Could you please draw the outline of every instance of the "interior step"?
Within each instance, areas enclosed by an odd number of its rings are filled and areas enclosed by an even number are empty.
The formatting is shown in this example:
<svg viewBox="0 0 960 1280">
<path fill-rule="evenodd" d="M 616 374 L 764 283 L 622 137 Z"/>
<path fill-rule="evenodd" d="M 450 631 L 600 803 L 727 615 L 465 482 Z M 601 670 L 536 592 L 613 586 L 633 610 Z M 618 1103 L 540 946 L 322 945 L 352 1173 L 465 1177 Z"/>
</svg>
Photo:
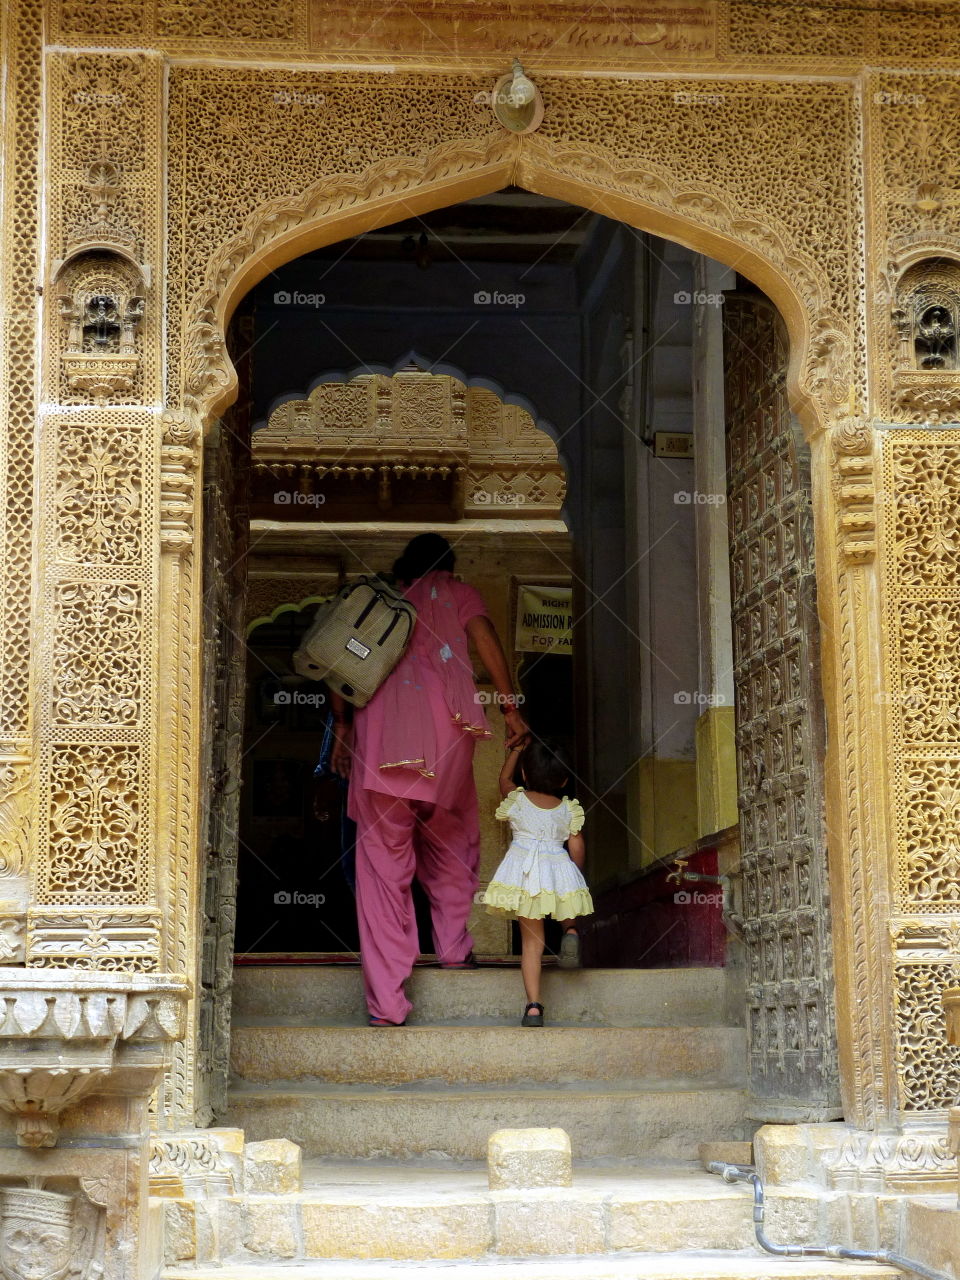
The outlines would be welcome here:
<svg viewBox="0 0 960 1280">
<path fill-rule="evenodd" d="M 323 1082 L 396 1085 L 422 1080 L 453 1084 L 562 1083 L 577 1081 L 662 1081 L 737 1085 L 743 1082 L 746 1056 L 745 1031 L 733 1027 L 531 1028 L 511 1027 L 409 1027 L 377 1030 L 316 1025 L 250 1025 L 238 1020 L 232 1029 L 231 1066 L 236 1076 L 250 1083 L 312 1079 Z"/>
<path fill-rule="evenodd" d="M 561 1127 L 569 1133 L 575 1160 L 607 1157 L 695 1159 L 700 1142 L 751 1137 L 753 1127 L 745 1118 L 745 1094 L 738 1088 L 615 1087 L 613 1082 L 578 1082 L 550 1088 L 536 1085 L 493 1088 L 450 1085 L 438 1090 L 415 1083 L 395 1087 L 319 1084 L 239 1084 L 231 1089 L 226 1124 L 244 1130 L 248 1143 L 283 1135 L 301 1146 L 305 1155 L 352 1159 L 408 1158 L 433 1155 L 454 1160 L 484 1160 L 490 1133 L 502 1128 Z M 378 1038 L 398 1033 L 368 1032 Z"/>
<path fill-rule="evenodd" d="M 632 1254 L 614 1258 L 566 1258 L 445 1264 L 430 1271 L 446 1280 L 631 1280 L 840 1280 L 907 1280 L 903 1272 L 882 1266 L 731 1255 L 666 1255 Z M 407 1277 L 424 1275 L 423 1263 L 320 1261 L 283 1267 L 248 1265 L 216 1267 L 171 1268 L 163 1271 L 163 1280 L 276 1280 L 279 1274 L 286 1280 L 403 1280 Z"/>
<path fill-rule="evenodd" d="M 549 1023 L 617 1027 L 656 1026 L 665 1027 L 734 1025 L 742 1020 L 742 1001 L 729 1001 L 726 970 L 713 968 L 653 970 L 625 969 L 593 969 L 570 971 L 544 968 L 543 997 Z M 353 1024 L 366 1021 L 360 967 L 338 965 L 242 966 L 234 968 L 233 1015 L 238 1024 L 252 1019 Z M 522 1009 L 523 993 L 519 970 L 513 966 L 483 966 L 476 970 L 443 970 L 433 967 L 416 967 L 406 988 L 415 1008 L 409 1020 L 412 1025 L 457 1023 L 475 1024 L 485 1020 L 515 1025 Z"/>
</svg>

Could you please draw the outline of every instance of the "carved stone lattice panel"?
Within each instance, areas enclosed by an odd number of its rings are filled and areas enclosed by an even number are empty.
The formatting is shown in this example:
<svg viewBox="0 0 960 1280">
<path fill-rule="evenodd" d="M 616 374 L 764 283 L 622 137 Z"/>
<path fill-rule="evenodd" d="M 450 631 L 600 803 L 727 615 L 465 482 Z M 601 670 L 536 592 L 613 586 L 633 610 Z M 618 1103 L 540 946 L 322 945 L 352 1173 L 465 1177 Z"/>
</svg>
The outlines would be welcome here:
<svg viewBox="0 0 960 1280">
<path fill-rule="evenodd" d="M 92 19 L 88 5 L 79 0 L 54 0 L 52 20 L 64 43 L 81 43 L 89 36 L 126 38 L 141 44 L 148 39 L 161 46 L 172 43 L 179 47 L 196 48 L 197 41 L 233 54 L 247 44 L 250 51 L 265 52 L 264 45 L 289 49 L 293 41 L 306 42 L 308 0 L 264 0 L 254 5 L 248 0 L 227 0 L 214 11 L 199 0 L 116 0 Z"/>
<path fill-rule="evenodd" d="M 897 910 L 903 913 L 960 913 L 960 722 L 955 705 L 958 687 L 957 644 L 960 637 L 960 443 L 952 432 L 884 432 L 884 488 L 894 499 L 882 507 L 886 556 L 887 678 L 884 700 L 892 730 L 894 755 L 891 772 L 897 820 Z"/>
<path fill-rule="evenodd" d="M 880 509 L 884 553 L 885 675 L 882 700 L 890 731 L 891 753 L 889 768 L 892 814 L 896 831 L 894 905 L 899 922 L 896 932 L 897 1076 L 901 1107 L 912 1112 L 955 1105 L 960 1091 L 960 1049 L 946 1045 L 941 999 L 943 989 L 955 983 L 960 970 L 960 719 L 956 716 L 957 657 L 960 632 L 960 439 L 955 431 L 907 430 L 882 431 L 883 489 L 892 496 Z"/>
<path fill-rule="evenodd" d="M 955 78 L 932 72 L 884 73 L 868 75 L 865 86 L 868 132 L 875 154 L 883 159 L 869 167 L 876 230 L 874 267 L 880 286 L 874 292 L 872 358 L 877 386 L 874 410 L 877 420 L 909 423 L 952 422 L 960 421 L 960 385 L 955 362 L 948 358 L 941 369 L 907 368 L 902 342 L 906 325 L 914 327 L 916 318 L 908 314 L 912 297 L 943 293 L 939 286 L 957 275 L 960 258 L 960 194 L 958 190 L 958 166 L 960 85 Z"/>
<path fill-rule="evenodd" d="M 42 903 L 88 903 L 92 905 L 146 902 L 151 889 L 146 840 L 150 817 L 141 749 L 133 745 L 95 744 L 62 744 L 52 747 L 44 806 L 48 824 L 48 843 L 40 848 L 37 899 Z"/>
<path fill-rule="evenodd" d="M 896 1010 L 898 1046 L 898 1076 L 901 1108 L 908 1113 L 953 1106 L 960 1095 L 960 1047 L 948 1044 L 942 998 L 944 991 L 956 982 L 957 970 L 953 964 L 923 963 L 901 963 L 896 966 Z"/>
<path fill-rule="evenodd" d="M 155 873 L 150 864 L 154 714 L 157 696 L 157 611 L 154 563 L 160 541 L 156 481 L 161 443 L 159 415 L 144 410 L 107 407 L 47 415 L 41 437 L 42 503 L 52 549 L 40 582 L 44 624 L 37 666 L 40 708 L 39 806 L 34 905 L 28 923 L 26 950 L 28 965 L 140 970 L 158 968 L 160 935 Z M 65 920 L 60 909 L 69 906 L 96 908 Z M 148 914 L 117 915 L 110 907 L 141 908 Z"/>
<path fill-rule="evenodd" d="M 751 1112 L 756 1118 L 828 1118 L 839 1113 L 837 1054 L 821 775 L 823 733 L 820 707 L 817 625 L 808 456 L 788 407 L 785 391 L 786 344 L 779 318 L 763 299 L 728 298 L 725 307 L 728 488 L 730 519 L 743 914 L 746 946 Z"/>
<path fill-rule="evenodd" d="M 136 422 L 77 421 L 71 418 L 56 423 L 55 534 L 57 560 L 70 565 L 125 567 L 140 566 L 144 555 L 144 503 L 147 498 L 144 424 Z"/>
<path fill-rule="evenodd" d="M 0 760 L 0 877 L 20 877 L 29 871 L 32 862 L 33 842 L 32 778 L 29 758 Z"/>
<path fill-rule="evenodd" d="M 483 75 L 458 76 L 438 71 L 431 76 L 401 74 L 381 77 L 325 72 L 284 72 L 279 70 L 223 67 L 170 68 L 169 161 L 168 399 L 171 404 L 183 403 L 183 385 L 203 387 L 211 355 L 224 354 L 223 335 L 214 316 L 205 312 L 222 290 L 209 276 L 221 266 L 223 252 L 239 263 L 232 240 L 242 234 L 252 214 L 274 201 L 278 207 L 269 227 L 251 231 L 262 244 L 294 221 L 296 215 L 280 214 L 280 205 L 303 208 L 335 188 L 337 206 L 361 200 L 371 165 L 377 170 L 375 185 L 404 183 L 404 169 L 412 185 L 419 175 L 423 157 L 445 143 L 452 144 L 447 168 L 459 168 L 475 146 L 479 155 L 499 155 L 512 145 L 488 112 L 477 105 L 476 95 L 489 87 Z M 290 107 L 285 97 L 293 90 L 316 105 L 306 118 L 318 126 L 290 128 Z M 197 191 L 217 193 L 201 213 Z M 190 333 L 182 333 L 187 311 L 194 319 Z M 354 125 L 361 114 L 371 125 L 359 131 Z M 190 345 L 182 356 L 179 344 L 181 338 Z"/>
<path fill-rule="evenodd" d="M 2 611 L 3 643 L 0 647 L 0 739 L 25 745 L 31 717 L 28 702 L 31 649 L 30 623 L 33 582 L 32 530 L 34 514 L 35 454 L 37 281 L 39 277 L 39 188 L 43 168 L 40 162 L 42 59 L 45 7 L 43 0 L 20 0 L 4 8 L 0 38 L 12 74 L 2 88 L 7 95 L 2 137 L 5 162 L 3 201 L 4 252 L 0 254 L 0 285 L 4 308 L 4 369 L 0 378 L 0 429 L 3 433 L 4 485 L 2 540 Z"/>
<path fill-rule="evenodd" d="M 59 582 L 56 591 L 52 701 L 53 718 L 62 725 L 136 725 L 142 717 L 142 617 L 143 611 L 142 588 L 137 583 Z"/>
<path fill-rule="evenodd" d="M 859 331 L 859 197 L 854 184 L 858 135 L 852 87 L 840 83 L 698 82 L 685 97 L 669 81 L 542 80 L 548 113 L 540 132 L 519 141 L 490 128 L 488 112 L 476 99 L 486 86 L 474 75 L 397 73 L 386 80 L 349 73 L 287 72 L 218 67 L 175 67 L 170 74 L 170 141 L 169 399 L 206 409 L 227 400 L 232 378 L 224 347 L 221 309 L 242 267 L 302 233 L 302 248 L 365 201 L 393 193 L 399 217 L 439 181 L 458 179 L 474 193 L 513 181 L 552 193 L 590 204 L 601 195 L 638 204 L 638 220 L 663 217 L 744 246 L 775 283 L 788 282 L 794 310 L 806 308 L 811 339 L 803 357 L 802 384 L 830 416 L 845 411 L 855 390 L 852 350 Z M 323 101 L 322 129 L 291 129 L 283 99 L 294 83 L 299 94 Z M 212 213 L 194 198 L 198 190 L 218 192 Z M 377 125 L 359 133 L 353 123 L 359 112 Z M 786 188 L 798 193 L 786 206 L 777 194 Z"/>
</svg>

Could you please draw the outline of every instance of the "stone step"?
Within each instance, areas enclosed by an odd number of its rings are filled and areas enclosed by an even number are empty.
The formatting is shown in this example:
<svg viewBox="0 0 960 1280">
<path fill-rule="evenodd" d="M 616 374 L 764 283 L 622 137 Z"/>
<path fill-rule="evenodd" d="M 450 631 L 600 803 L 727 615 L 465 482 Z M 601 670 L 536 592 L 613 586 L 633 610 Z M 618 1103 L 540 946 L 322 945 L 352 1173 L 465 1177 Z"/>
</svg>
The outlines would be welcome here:
<svg viewBox="0 0 960 1280">
<path fill-rule="evenodd" d="M 312 1258 L 426 1260 L 564 1254 L 602 1254 L 610 1249 L 661 1252 L 679 1249 L 749 1250 L 754 1242 L 749 1190 L 730 1186 L 700 1170 L 688 1168 L 644 1169 L 629 1166 L 577 1171 L 573 1188 L 489 1191 L 485 1169 L 451 1170 L 307 1165 L 304 1191 L 297 1195 L 228 1197 L 197 1203 L 197 1262 L 224 1263 L 255 1260 L 268 1255 L 289 1261 Z M 181 1240 L 183 1233 L 166 1231 L 168 1242 Z M 175 1222 L 180 1210 L 169 1210 Z"/>
<path fill-rule="evenodd" d="M 270 1258 L 288 1265 L 313 1259 L 427 1261 L 637 1253 L 650 1254 L 715 1251 L 757 1254 L 752 1217 L 752 1191 L 744 1185 L 731 1185 L 690 1164 L 610 1162 L 602 1167 L 576 1166 L 572 1187 L 490 1191 L 485 1167 L 402 1166 L 368 1162 L 350 1164 L 314 1161 L 304 1164 L 302 1192 L 284 1195 L 222 1195 L 196 1201 L 153 1200 L 165 1217 L 167 1262 L 194 1265 L 252 1263 Z M 805 1239 L 834 1238 L 828 1225 L 818 1222 L 817 1197 L 809 1191 L 771 1188 L 767 1201 L 767 1229 L 771 1239 L 794 1244 L 801 1229 Z"/>
<path fill-rule="evenodd" d="M 746 1051 L 744 1030 L 730 1027 L 617 1028 L 425 1027 L 372 1030 L 368 1027 L 248 1025 L 236 1023 L 231 1036 L 231 1068 L 237 1076 L 249 1082 L 312 1079 L 321 1081 L 394 1085 L 415 1081 L 440 1081 L 452 1084 L 564 1083 L 577 1080 L 724 1082 L 731 1085 L 743 1083 Z"/>
<path fill-rule="evenodd" d="M 617 1257 L 592 1257 L 443 1264 L 441 1268 L 430 1268 L 443 1280 L 908 1280 L 903 1272 L 887 1267 L 733 1254 L 696 1255 L 688 1254 L 649 1255 L 635 1253 Z M 284 1280 L 400 1280 L 425 1274 L 424 1263 L 320 1261 L 304 1265 L 287 1265 L 280 1270 L 274 1265 L 229 1265 L 221 1267 L 168 1268 L 162 1272 L 162 1280 L 277 1280 L 281 1274 Z"/>
<path fill-rule="evenodd" d="M 543 998 L 549 1023 L 615 1027 L 648 1026 L 674 1027 L 732 1025 L 742 1020 L 742 1002 L 728 996 L 727 971 L 713 968 L 653 970 L 621 969 L 593 969 L 570 971 L 544 968 Z M 337 965 L 241 966 L 234 969 L 233 1015 L 239 1022 L 257 1019 L 355 1023 L 366 1015 L 359 967 Z M 427 967 L 416 968 L 406 988 L 414 1006 L 411 1024 L 477 1023 L 486 1020 L 516 1024 L 524 998 L 517 966 L 483 966 L 476 970 L 448 971 Z"/>
<path fill-rule="evenodd" d="M 231 1090 L 225 1124 L 245 1130 L 247 1142 L 284 1136 L 299 1144 L 306 1155 L 345 1159 L 402 1159 L 431 1156 L 457 1160 L 485 1159 L 489 1135 L 499 1128 L 560 1127 L 569 1133 L 575 1160 L 609 1157 L 695 1159 L 700 1142 L 712 1140 L 750 1138 L 755 1127 L 745 1119 L 745 1093 L 736 1088 L 615 1087 L 608 1081 L 602 1089 L 581 1081 L 564 1087 L 513 1086 L 496 1089 L 452 1085 L 438 1090 L 414 1084 L 389 1088 L 364 1085 L 297 1084 L 252 1085 L 240 1083 Z"/>
</svg>

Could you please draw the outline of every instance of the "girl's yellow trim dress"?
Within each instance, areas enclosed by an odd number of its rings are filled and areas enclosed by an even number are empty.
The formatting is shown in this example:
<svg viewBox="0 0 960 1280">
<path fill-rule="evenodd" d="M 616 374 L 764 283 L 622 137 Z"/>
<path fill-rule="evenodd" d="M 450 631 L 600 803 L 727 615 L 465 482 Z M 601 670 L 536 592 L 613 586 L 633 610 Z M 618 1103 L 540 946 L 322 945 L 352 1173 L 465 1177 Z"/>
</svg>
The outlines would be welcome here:
<svg viewBox="0 0 960 1280">
<path fill-rule="evenodd" d="M 585 815 L 579 801 L 565 797 L 556 808 L 545 809 L 533 804 L 519 787 L 509 793 L 497 808 L 495 817 L 509 822 L 513 831 L 513 842 L 480 899 L 490 913 L 498 916 L 540 919 L 548 916 L 564 920 L 591 914 L 594 909 L 592 899 L 583 876 L 563 846 L 564 841 L 581 830 Z"/>
</svg>

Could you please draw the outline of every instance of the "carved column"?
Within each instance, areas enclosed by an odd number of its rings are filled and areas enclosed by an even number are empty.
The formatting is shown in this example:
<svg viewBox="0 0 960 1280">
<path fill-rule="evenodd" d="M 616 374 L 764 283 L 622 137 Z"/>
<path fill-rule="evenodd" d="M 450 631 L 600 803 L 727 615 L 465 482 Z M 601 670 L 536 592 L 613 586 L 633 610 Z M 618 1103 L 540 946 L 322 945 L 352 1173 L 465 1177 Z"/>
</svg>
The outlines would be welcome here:
<svg viewBox="0 0 960 1280">
<path fill-rule="evenodd" d="M 943 1002 L 946 1019 L 946 1038 L 951 1045 L 960 1046 L 960 987 L 951 987 L 944 991 Z M 951 1153 L 960 1162 L 960 1104 L 950 1107 L 948 1114 L 948 1146 Z M 958 1183 L 958 1204 L 960 1204 L 960 1183 Z"/>
</svg>

